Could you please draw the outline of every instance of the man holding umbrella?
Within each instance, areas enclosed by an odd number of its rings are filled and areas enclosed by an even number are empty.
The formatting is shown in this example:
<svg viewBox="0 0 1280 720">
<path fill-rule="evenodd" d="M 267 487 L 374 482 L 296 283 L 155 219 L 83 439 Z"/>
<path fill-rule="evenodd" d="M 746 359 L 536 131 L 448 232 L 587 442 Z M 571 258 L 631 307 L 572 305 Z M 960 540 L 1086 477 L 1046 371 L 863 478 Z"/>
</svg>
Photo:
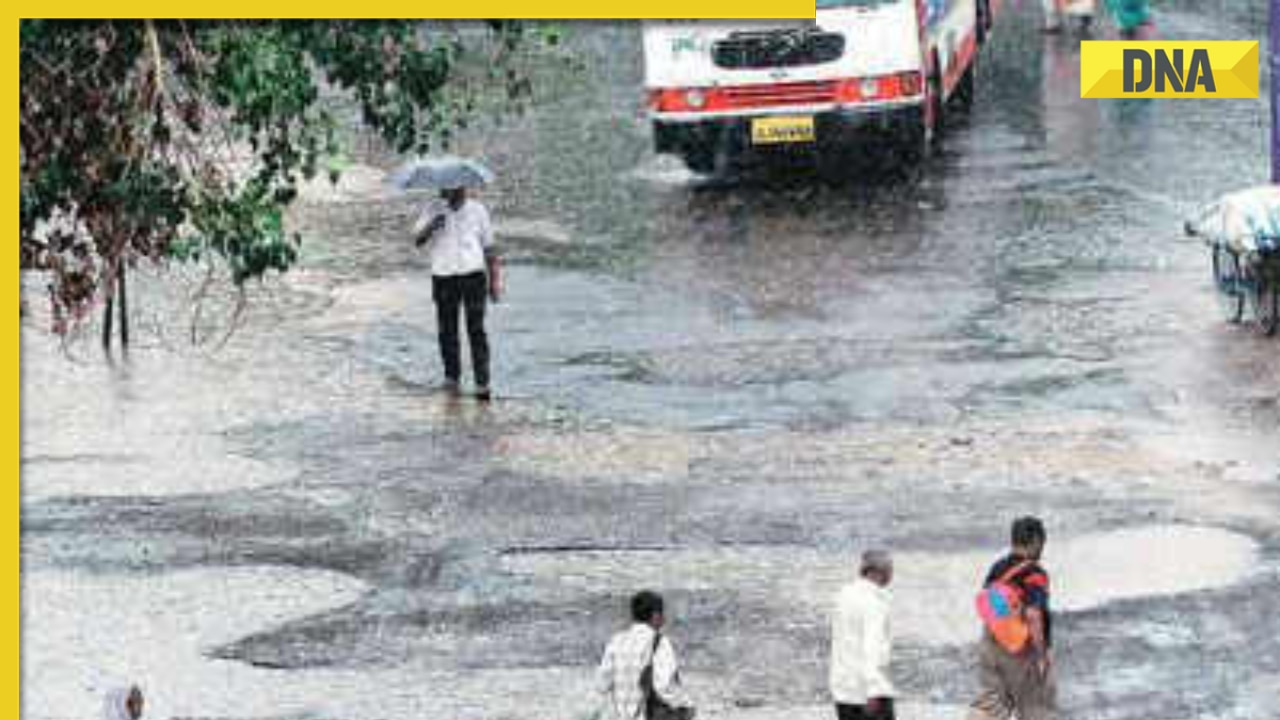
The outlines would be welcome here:
<svg viewBox="0 0 1280 720">
<path fill-rule="evenodd" d="M 414 225 L 416 246 L 428 245 L 432 276 L 432 293 L 437 312 L 439 344 L 444 368 L 446 390 L 454 395 L 460 392 L 461 368 L 459 334 L 459 310 L 465 315 L 477 399 L 487 402 L 490 398 L 489 347 L 484 322 L 487 298 L 497 301 L 500 289 L 498 256 L 495 252 L 490 214 L 481 203 L 468 197 L 468 188 L 484 185 L 492 174 L 474 161 L 447 159 L 443 161 L 416 164 L 396 174 L 400 187 L 438 187 L 445 206 L 442 210 L 426 209 Z"/>
</svg>

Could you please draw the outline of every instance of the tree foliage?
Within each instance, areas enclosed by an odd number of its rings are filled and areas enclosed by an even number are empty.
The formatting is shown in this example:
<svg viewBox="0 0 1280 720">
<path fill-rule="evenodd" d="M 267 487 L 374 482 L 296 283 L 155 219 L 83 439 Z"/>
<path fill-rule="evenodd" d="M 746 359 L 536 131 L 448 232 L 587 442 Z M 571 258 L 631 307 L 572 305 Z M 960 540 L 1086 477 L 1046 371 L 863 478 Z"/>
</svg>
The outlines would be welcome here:
<svg viewBox="0 0 1280 720">
<path fill-rule="evenodd" d="M 55 325 L 61 332 L 114 290 L 117 275 L 135 261 L 225 261 L 235 284 L 288 268 L 297 260 L 300 238 L 287 233 L 283 215 L 304 181 L 324 173 L 336 182 L 343 153 L 344 121 L 333 98 L 347 98 L 358 108 L 359 118 L 398 152 L 423 152 L 448 143 L 452 132 L 476 113 L 482 99 L 496 94 L 506 106 L 524 103 L 532 91 L 521 51 L 554 43 L 554 38 L 517 22 L 491 22 L 481 26 L 437 26 L 411 21 L 21 21 L 20 32 L 21 266 L 49 270 Z"/>
</svg>

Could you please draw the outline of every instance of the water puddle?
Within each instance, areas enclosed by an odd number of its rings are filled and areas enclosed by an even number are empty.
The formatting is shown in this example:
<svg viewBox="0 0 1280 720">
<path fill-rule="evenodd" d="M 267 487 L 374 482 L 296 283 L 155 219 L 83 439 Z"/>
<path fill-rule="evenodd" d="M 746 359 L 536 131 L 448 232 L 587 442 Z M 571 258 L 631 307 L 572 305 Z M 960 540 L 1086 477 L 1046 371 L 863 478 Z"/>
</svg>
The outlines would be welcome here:
<svg viewBox="0 0 1280 720">
<path fill-rule="evenodd" d="M 24 503 L 60 497 L 103 497 L 164 496 L 223 493 L 251 489 L 284 483 L 292 479 L 295 471 L 283 464 L 263 462 L 228 454 L 222 444 L 207 438 L 184 437 L 180 441 L 166 445 L 161 452 L 121 455 L 116 459 L 104 462 L 99 455 L 40 455 L 24 457 L 22 461 L 22 494 Z"/>
<path fill-rule="evenodd" d="M 70 361 L 57 350 L 55 340 L 41 331 L 24 328 L 22 342 L 27 363 L 23 368 L 22 498 L 26 502 L 69 496 L 166 496 L 252 489 L 289 481 L 297 471 L 287 463 L 265 462 L 236 455 L 215 429 L 233 423 L 251 407 L 252 392 L 245 394 L 238 375 L 215 363 L 173 357 L 162 353 L 138 352 L 129 362 L 112 365 L 95 356 L 83 362 Z M 277 414 L 285 416 L 287 405 L 276 401 Z"/>
<path fill-rule="evenodd" d="M 157 575 L 93 575 L 80 572 L 40 571 L 23 576 L 23 716 L 35 719 L 96 718 L 105 690 L 123 683 L 137 682 L 149 691 L 147 717 L 187 717 L 268 715 L 280 711 L 270 700 L 277 673 L 255 669 L 240 663 L 207 659 L 202 653 L 243 636 L 352 602 L 367 590 L 364 583 L 333 572 L 261 567 L 186 571 Z"/>
<path fill-rule="evenodd" d="M 40 571 L 24 576 L 23 717 L 32 720 L 66 720 L 97 717 L 107 689 L 136 682 L 147 692 L 146 718 L 218 717 L 223 718 L 299 717 L 400 720 L 442 717 L 459 720 L 501 717 L 528 717 L 527 708 L 538 708 L 537 718 L 581 718 L 592 695 L 590 672 L 580 667 L 443 672 L 415 663 L 384 669 L 321 668 L 301 670 L 280 670 L 209 658 L 204 653 L 250 634 L 351 603 L 364 593 L 368 586 L 347 576 L 325 571 L 257 567 L 184 571 L 158 575 L 98 575 L 61 571 Z"/>
<path fill-rule="evenodd" d="M 333 291 L 334 304 L 320 321 L 329 320 L 363 327 L 377 323 L 401 320 L 410 315 L 420 316 L 424 320 L 428 319 L 433 311 L 430 274 L 425 268 L 421 273 L 409 273 L 361 283 L 353 283 L 340 286 Z"/>
<path fill-rule="evenodd" d="M 853 560 L 846 554 L 814 549 L 762 547 L 674 551 L 659 553 L 604 552 L 511 555 L 503 559 L 510 571 L 585 592 L 618 592 L 640 587 L 690 591 L 726 590 L 761 604 L 804 608 L 825 618 L 832 596 L 853 574 Z M 1117 601 L 1178 594 L 1227 586 L 1239 581 L 1253 568 L 1258 548 L 1251 538 L 1228 531 L 1203 527 L 1164 525 L 1092 534 L 1050 543 L 1044 560 L 1053 577 L 1056 610 L 1081 611 Z M 895 633 L 909 642 L 932 646 L 962 644 L 975 639 L 978 629 L 970 603 L 995 553 L 966 552 L 954 554 L 901 553 L 897 558 L 894 590 L 897 610 Z"/>
<path fill-rule="evenodd" d="M 414 663 L 387 669 L 322 668 L 284 671 L 207 658 L 205 652 L 248 635 L 353 602 L 368 589 L 363 583 L 337 573 L 277 568 L 234 568 L 185 571 L 158 575 L 98 575 L 61 571 L 38 571 L 24 577 L 24 717 L 47 720 L 92 716 L 105 689 L 125 681 L 142 683 L 149 691 L 150 711 L 158 717 L 271 717 L 289 714 L 395 720 L 435 716 L 466 718 L 520 716 L 534 702 L 542 717 L 579 717 L 589 696 L 590 673 L 581 667 L 440 672 Z M 509 556 L 503 560 L 511 571 L 582 592 L 648 585 L 665 589 L 727 589 L 804 611 L 825 613 L 828 600 L 849 572 L 847 559 L 837 553 L 781 548 L 644 553 L 644 563 L 631 554 L 607 552 Z M 1116 601 L 1221 587 L 1242 579 L 1254 563 L 1257 548 L 1250 538 L 1218 529 L 1183 526 L 1156 526 L 1082 536 L 1054 543 L 1046 560 L 1054 572 L 1059 610 L 1081 610 Z M 945 645 L 967 641 L 975 629 L 969 606 L 973 585 L 990 558 L 983 553 L 944 554 L 903 553 L 898 557 L 897 626 L 900 637 L 922 644 Z M 785 717 L 826 717 L 826 707 L 711 708 L 703 716 L 763 720 Z M 903 707 L 917 718 L 954 717 L 958 708 L 920 704 Z M 926 613 L 911 598 L 931 597 Z"/>
</svg>

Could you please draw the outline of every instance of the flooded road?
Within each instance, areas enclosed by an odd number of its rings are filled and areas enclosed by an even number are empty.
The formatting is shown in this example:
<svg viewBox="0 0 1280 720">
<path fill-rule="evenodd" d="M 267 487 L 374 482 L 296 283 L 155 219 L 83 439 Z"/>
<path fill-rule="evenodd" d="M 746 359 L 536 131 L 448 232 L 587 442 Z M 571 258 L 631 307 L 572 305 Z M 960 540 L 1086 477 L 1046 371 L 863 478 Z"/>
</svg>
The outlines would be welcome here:
<svg viewBox="0 0 1280 720">
<path fill-rule="evenodd" d="M 1064 717 L 1142 720 L 1280 719 L 1280 361 L 1280 346 L 1218 317 L 1204 248 L 1181 237 L 1181 219 L 1202 201 L 1267 179 L 1267 107 L 1263 101 L 1161 102 L 1079 100 L 1076 40 L 1039 34 L 1034 2 L 1010 7 L 983 57 L 974 112 L 952 124 L 939 154 L 915 172 L 760 172 L 708 181 L 651 152 L 641 106 L 636 26 L 575 25 L 574 45 L 591 60 L 554 101 L 462 142 L 499 170 L 499 185 L 486 195 L 510 260 L 510 295 L 491 312 L 497 399 L 491 408 L 441 397 L 427 267 L 405 239 L 413 202 L 385 193 L 377 168 L 358 166 L 338 190 L 316 189 L 293 220 L 306 239 L 299 271 L 254 291 L 246 322 L 219 353 L 185 347 L 171 280 L 138 278 L 141 345 L 127 362 L 105 363 L 89 341 L 71 344 L 69 359 L 34 316 L 23 327 L 24 716 L 39 720 L 93 717 L 104 689 L 127 679 L 143 682 L 156 717 L 578 720 L 590 709 L 591 668 L 639 584 L 666 592 L 690 690 L 708 718 L 824 717 L 827 597 L 867 544 L 887 545 L 898 554 L 898 677 L 904 718 L 958 718 L 974 692 L 972 586 L 1003 546 L 1011 517 L 1029 512 L 1045 517 L 1060 616 L 1056 626 Z M 1160 32 L 1168 37 L 1255 38 L 1264 35 L 1265 3 L 1180 1 L 1161 5 Z M 39 278 L 28 278 L 29 302 L 38 303 Z"/>
</svg>

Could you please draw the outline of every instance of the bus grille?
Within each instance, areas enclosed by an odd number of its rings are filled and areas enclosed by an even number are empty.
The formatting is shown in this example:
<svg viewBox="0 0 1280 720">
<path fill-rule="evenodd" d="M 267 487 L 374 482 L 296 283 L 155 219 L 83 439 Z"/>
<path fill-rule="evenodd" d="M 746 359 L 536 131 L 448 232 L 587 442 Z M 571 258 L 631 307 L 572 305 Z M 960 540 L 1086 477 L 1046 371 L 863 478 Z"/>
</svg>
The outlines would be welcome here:
<svg viewBox="0 0 1280 720">
<path fill-rule="evenodd" d="M 712 58 L 715 65 L 724 69 L 763 69 L 779 67 L 796 67 L 822 64 L 838 60 L 844 52 L 845 40 L 843 35 L 836 33 L 785 31 L 734 33 L 726 39 L 715 42 L 712 48 Z"/>
</svg>

